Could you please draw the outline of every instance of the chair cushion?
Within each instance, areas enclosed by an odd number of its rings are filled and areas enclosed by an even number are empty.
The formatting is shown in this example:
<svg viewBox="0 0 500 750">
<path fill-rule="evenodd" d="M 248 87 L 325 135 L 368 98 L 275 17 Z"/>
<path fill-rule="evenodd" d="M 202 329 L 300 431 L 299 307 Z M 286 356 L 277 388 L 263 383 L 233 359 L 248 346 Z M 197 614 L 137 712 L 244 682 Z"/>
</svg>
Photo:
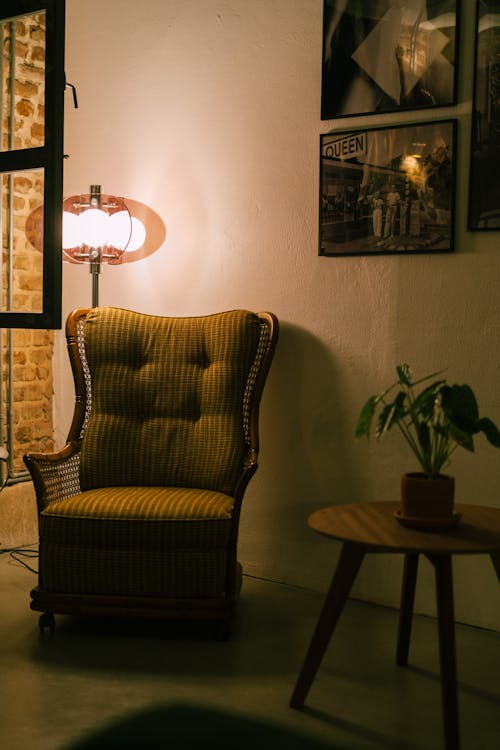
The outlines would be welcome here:
<svg viewBox="0 0 500 750">
<path fill-rule="evenodd" d="M 254 313 L 241 310 L 194 318 L 169 318 L 150 316 L 114 308 L 96 308 L 87 315 L 84 332 L 86 356 L 90 371 L 92 403 L 88 425 L 82 442 L 80 476 L 82 490 L 114 486 L 191 486 L 232 494 L 241 471 L 246 447 L 242 416 L 244 394 L 249 372 L 259 344 L 260 322 Z"/>
<path fill-rule="evenodd" d="M 90 490 L 50 505 L 40 514 L 40 583 L 46 591 L 77 593 L 184 597 L 193 596 L 218 596 L 224 593 L 228 542 L 230 538 L 233 501 L 231 497 L 212 491 L 177 488 L 137 487 L 118 487 Z"/>
<path fill-rule="evenodd" d="M 49 505 L 40 515 L 40 533 L 42 541 L 47 540 L 53 543 L 95 547 L 119 547 L 125 549 L 184 549 L 197 548 L 212 549 L 227 544 L 233 504 L 232 498 L 224 494 L 205 490 L 178 488 L 134 487 L 117 487 L 91 490 Z"/>
</svg>

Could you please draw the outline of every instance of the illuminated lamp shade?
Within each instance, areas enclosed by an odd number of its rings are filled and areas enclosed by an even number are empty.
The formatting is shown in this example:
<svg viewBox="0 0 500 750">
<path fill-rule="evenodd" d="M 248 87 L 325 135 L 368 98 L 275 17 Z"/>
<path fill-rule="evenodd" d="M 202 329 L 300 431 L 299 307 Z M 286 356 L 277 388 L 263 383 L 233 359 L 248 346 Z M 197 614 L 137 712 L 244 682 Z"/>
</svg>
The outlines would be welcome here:
<svg viewBox="0 0 500 750">
<path fill-rule="evenodd" d="M 110 265 L 129 263 L 144 259 L 158 250 L 164 243 L 166 236 L 166 228 L 164 223 L 160 216 L 151 208 L 145 204 L 127 197 L 124 199 L 128 209 L 129 209 L 132 221 L 132 232 L 130 240 L 124 252 L 118 260 L 114 261 L 110 261 Z"/>
<path fill-rule="evenodd" d="M 132 232 L 132 222 L 130 213 L 123 199 L 101 193 L 100 185 L 91 185 L 89 194 L 67 197 L 63 203 L 63 234 L 62 238 L 63 254 L 76 263 L 89 263 L 92 276 L 92 305 L 96 307 L 99 303 L 98 286 L 102 263 L 112 262 L 119 259 L 130 241 Z"/>
<path fill-rule="evenodd" d="M 129 242 L 125 249 L 127 253 L 129 252 L 133 252 L 137 250 L 144 245 L 146 238 L 146 230 L 144 225 L 142 221 L 132 215 L 131 219 L 132 223 L 132 228 L 131 237 Z"/>
<path fill-rule="evenodd" d="M 98 282 L 102 264 L 106 263 L 111 266 L 141 260 L 156 252 L 164 243 L 166 235 L 166 227 L 160 216 L 151 207 L 130 198 L 121 198 L 101 193 L 100 186 L 91 186 L 89 194 L 71 196 L 63 200 L 62 234 L 63 258 L 67 262 L 77 264 L 89 264 L 92 275 L 92 306 L 98 305 Z M 43 234 L 43 206 L 38 206 L 31 211 L 26 221 L 25 229 L 27 238 L 35 249 L 42 252 Z"/>
<path fill-rule="evenodd" d="M 121 256 L 130 241 L 132 230 L 132 223 L 130 213 L 123 199 L 100 193 L 100 186 L 92 185 L 90 194 L 69 197 L 63 201 L 63 251 L 71 260 L 84 263 L 99 262 L 103 263 L 115 260 Z"/>
</svg>

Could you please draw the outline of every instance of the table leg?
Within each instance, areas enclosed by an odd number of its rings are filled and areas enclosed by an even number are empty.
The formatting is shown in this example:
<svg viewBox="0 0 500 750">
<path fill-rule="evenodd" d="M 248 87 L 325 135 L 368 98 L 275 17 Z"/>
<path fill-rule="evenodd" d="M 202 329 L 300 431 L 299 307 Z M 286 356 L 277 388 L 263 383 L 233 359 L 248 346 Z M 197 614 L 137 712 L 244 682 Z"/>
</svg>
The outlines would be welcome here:
<svg viewBox="0 0 500 750">
<path fill-rule="evenodd" d="M 365 554 L 365 550 L 361 546 L 344 543 L 341 551 L 339 560 L 318 621 L 301 670 L 298 677 L 290 702 L 291 708 L 298 708 L 303 705 L 344 606 Z"/>
<path fill-rule="evenodd" d="M 441 682 L 445 743 L 446 750 L 459 750 L 459 734 L 455 642 L 453 590 L 451 555 L 426 555 L 435 567 L 438 618 Z"/>
<path fill-rule="evenodd" d="M 491 553 L 490 557 L 498 578 L 498 579 L 500 583 L 500 552 L 494 552 L 496 553 Z"/>
<path fill-rule="evenodd" d="M 399 620 L 397 650 L 396 653 L 396 663 L 401 666 L 406 666 L 408 663 L 408 659 L 411 631 L 417 574 L 419 554 L 405 554 Z"/>
</svg>

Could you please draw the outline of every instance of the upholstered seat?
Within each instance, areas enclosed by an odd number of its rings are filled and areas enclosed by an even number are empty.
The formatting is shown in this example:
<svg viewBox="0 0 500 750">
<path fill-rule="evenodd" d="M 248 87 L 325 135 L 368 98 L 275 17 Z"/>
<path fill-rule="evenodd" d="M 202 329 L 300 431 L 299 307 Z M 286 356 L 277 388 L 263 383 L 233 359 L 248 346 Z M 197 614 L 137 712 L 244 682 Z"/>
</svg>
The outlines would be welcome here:
<svg viewBox="0 0 500 750">
<path fill-rule="evenodd" d="M 272 314 L 240 310 L 193 318 L 164 318 L 113 308 L 74 311 L 67 320 L 67 336 L 76 389 L 75 412 L 66 447 L 56 454 L 31 454 L 24 457 L 36 487 L 39 516 L 40 544 L 39 586 L 32 591 L 32 608 L 48 613 L 40 622 L 52 626 L 52 612 L 126 614 L 171 617 L 229 618 L 239 593 L 240 573 L 236 555 L 240 505 L 247 485 L 257 466 L 258 442 L 258 412 L 261 393 L 277 339 L 277 321 Z"/>
</svg>

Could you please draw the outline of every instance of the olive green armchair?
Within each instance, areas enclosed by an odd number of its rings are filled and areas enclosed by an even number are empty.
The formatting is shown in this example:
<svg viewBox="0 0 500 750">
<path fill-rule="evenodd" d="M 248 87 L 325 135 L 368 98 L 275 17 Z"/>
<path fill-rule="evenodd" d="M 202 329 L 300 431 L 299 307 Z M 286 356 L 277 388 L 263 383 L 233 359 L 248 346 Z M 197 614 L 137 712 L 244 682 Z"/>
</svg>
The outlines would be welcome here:
<svg viewBox="0 0 500 750">
<path fill-rule="evenodd" d="M 257 467 L 259 403 L 278 336 L 278 321 L 273 314 L 236 310 L 198 317 L 173 318 L 147 315 L 117 308 L 101 307 L 71 312 L 65 325 L 77 403 L 65 448 L 54 454 L 27 454 L 24 459 L 33 479 L 37 499 L 40 541 L 39 582 L 31 593 L 31 609 L 42 612 L 39 629 L 54 628 L 54 613 L 216 620 L 224 627 L 233 615 L 241 584 L 241 567 L 237 561 L 238 528 L 243 494 Z"/>
</svg>

